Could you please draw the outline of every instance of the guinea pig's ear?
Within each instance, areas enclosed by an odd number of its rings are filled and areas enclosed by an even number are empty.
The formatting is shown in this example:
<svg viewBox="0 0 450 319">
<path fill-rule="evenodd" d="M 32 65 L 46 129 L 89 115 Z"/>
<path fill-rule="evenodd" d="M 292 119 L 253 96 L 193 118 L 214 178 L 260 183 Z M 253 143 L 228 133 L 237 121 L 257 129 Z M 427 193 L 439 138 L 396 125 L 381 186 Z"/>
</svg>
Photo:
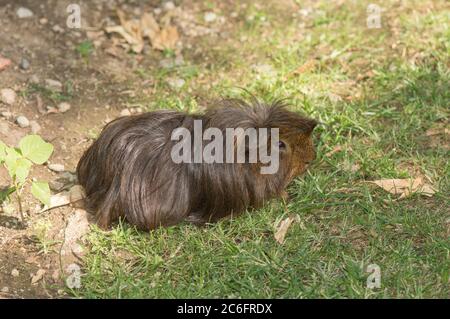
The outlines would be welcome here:
<svg viewBox="0 0 450 319">
<path fill-rule="evenodd" d="M 307 118 L 303 118 L 300 124 L 300 129 L 303 133 L 310 134 L 319 123 L 319 122 L 313 119 Z"/>
</svg>

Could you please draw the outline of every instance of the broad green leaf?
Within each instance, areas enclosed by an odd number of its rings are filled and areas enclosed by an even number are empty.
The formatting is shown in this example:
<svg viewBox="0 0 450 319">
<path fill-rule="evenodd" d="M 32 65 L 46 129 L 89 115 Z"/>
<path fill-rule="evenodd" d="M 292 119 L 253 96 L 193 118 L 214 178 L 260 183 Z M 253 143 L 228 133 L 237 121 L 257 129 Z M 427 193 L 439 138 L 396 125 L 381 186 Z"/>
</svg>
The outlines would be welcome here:
<svg viewBox="0 0 450 319">
<path fill-rule="evenodd" d="M 19 158 L 16 162 L 16 167 L 15 176 L 19 183 L 24 183 L 26 179 L 28 176 L 30 169 L 32 165 L 32 162 L 25 158 Z"/>
<path fill-rule="evenodd" d="M 50 200 L 51 194 L 49 186 L 47 182 L 32 182 L 31 191 L 34 197 L 41 201 L 44 204 L 48 206 L 50 205 Z"/>
<path fill-rule="evenodd" d="M 52 154 L 53 150 L 53 145 L 44 141 L 39 135 L 28 135 L 23 138 L 19 143 L 19 147 L 23 155 L 24 156 L 29 159 L 36 164 L 42 164 L 46 162 Z"/>
<path fill-rule="evenodd" d="M 17 163 L 18 159 L 22 158 L 22 155 L 13 148 L 6 147 L 5 165 L 11 178 L 14 178 L 16 173 Z"/>
</svg>

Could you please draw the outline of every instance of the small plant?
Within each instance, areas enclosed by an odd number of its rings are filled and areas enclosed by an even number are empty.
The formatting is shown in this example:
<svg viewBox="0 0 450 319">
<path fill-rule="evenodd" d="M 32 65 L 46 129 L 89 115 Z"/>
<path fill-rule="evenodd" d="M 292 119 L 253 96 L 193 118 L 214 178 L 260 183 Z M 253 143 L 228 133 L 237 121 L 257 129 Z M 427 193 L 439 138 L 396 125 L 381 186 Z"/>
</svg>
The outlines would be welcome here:
<svg viewBox="0 0 450 319">
<path fill-rule="evenodd" d="M 11 185 L 4 190 L 0 190 L 0 199 L 2 202 L 10 197 L 14 192 L 16 194 L 22 222 L 24 221 L 22 202 L 21 196 L 24 188 L 28 181 L 28 176 L 33 163 L 40 165 L 46 162 L 52 154 L 53 150 L 52 144 L 45 142 L 39 135 L 28 135 L 21 139 L 18 148 L 9 147 L 0 140 L 0 164 L 3 164 L 11 178 Z M 39 181 L 31 181 L 31 194 L 45 205 L 50 205 L 50 189 L 47 182 Z"/>
<path fill-rule="evenodd" d="M 81 57 L 87 63 L 89 57 L 94 50 L 94 46 L 93 46 L 92 42 L 88 41 L 82 41 L 76 48 L 76 50 Z"/>
</svg>

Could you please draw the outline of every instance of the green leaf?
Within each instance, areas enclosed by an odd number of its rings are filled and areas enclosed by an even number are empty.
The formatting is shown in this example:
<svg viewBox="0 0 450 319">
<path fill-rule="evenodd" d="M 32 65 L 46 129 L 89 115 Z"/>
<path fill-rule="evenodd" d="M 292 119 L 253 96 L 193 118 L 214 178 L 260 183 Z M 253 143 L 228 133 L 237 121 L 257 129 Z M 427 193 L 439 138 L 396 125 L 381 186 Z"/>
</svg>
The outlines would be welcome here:
<svg viewBox="0 0 450 319">
<path fill-rule="evenodd" d="M 26 179 L 28 176 L 30 169 L 32 165 L 32 162 L 25 158 L 20 158 L 16 161 L 16 165 L 15 176 L 19 183 L 24 183 Z"/>
<path fill-rule="evenodd" d="M 11 178 L 14 178 L 16 174 L 17 162 L 18 159 L 22 158 L 22 155 L 13 148 L 6 147 L 8 148 L 4 149 L 6 150 L 5 163 L 6 167 Z"/>
<path fill-rule="evenodd" d="M 47 182 L 32 182 L 31 191 L 34 197 L 41 201 L 44 204 L 48 206 L 50 205 L 50 198 L 51 194 L 49 186 Z"/>
<path fill-rule="evenodd" d="M 42 164 L 46 162 L 52 154 L 53 150 L 53 145 L 44 141 L 40 136 L 36 135 L 28 135 L 23 138 L 19 143 L 19 147 L 23 155 L 24 156 L 29 159 L 36 164 Z"/>
</svg>

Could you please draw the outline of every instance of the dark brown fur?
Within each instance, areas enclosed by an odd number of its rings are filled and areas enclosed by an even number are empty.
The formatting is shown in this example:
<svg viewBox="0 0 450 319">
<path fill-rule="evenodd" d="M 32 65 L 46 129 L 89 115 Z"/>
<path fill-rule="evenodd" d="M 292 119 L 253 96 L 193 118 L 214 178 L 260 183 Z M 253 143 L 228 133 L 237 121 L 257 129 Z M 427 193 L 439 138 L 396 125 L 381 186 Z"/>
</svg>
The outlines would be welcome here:
<svg viewBox="0 0 450 319">
<path fill-rule="evenodd" d="M 225 216 L 236 215 L 248 209 L 261 207 L 266 201 L 284 195 L 286 186 L 297 176 L 303 173 L 309 163 L 316 157 L 311 135 L 317 122 L 287 110 L 281 102 L 265 105 L 256 101 L 251 105 L 239 100 L 225 100 L 217 107 L 200 115 L 193 115 L 172 111 L 157 111 L 144 114 L 119 118 L 106 126 L 99 137 L 84 154 L 78 164 L 77 173 L 80 184 L 85 188 L 87 210 L 95 214 L 99 225 L 105 228 L 109 226 L 120 217 L 124 217 L 132 224 L 144 230 L 173 225 L 183 221 L 189 221 L 198 224 L 215 221 Z M 202 120 L 204 131 L 209 127 L 217 127 L 223 131 L 227 128 L 279 128 L 280 140 L 284 142 L 285 148 L 280 151 L 280 161 L 278 173 L 271 175 L 264 175 L 259 172 L 260 163 L 248 164 L 215 163 L 211 164 L 187 163 L 175 164 L 170 158 L 171 147 L 178 141 L 171 141 L 171 132 L 178 127 L 184 127 L 192 132 L 194 119 Z"/>
</svg>

